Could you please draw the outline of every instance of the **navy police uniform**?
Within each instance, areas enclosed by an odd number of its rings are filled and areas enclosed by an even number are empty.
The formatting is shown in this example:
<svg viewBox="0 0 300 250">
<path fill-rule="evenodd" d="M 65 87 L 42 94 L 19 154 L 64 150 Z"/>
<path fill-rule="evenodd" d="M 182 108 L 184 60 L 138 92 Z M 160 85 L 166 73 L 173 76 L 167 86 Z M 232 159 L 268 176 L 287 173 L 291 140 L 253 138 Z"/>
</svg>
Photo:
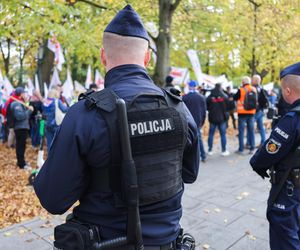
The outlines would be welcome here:
<svg viewBox="0 0 300 250">
<path fill-rule="evenodd" d="M 293 249 L 300 249 L 300 188 L 295 186 L 290 177 L 288 178 L 273 204 L 270 203 L 270 199 L 277 190 L 281 178 L 288 168 L 293 168 L 291 172 L 299 171 L 300 166 L 298 161 L 289 161 L 300 144 L 300 114 L 292 109 L 300 106 L 300 98 L 291 105 L 291 110 L 284 115 L 274 127 L 269 138 L 250 160 L 251 167 L 263 178 L 268 177 L 267 170 L 273 167 L 276 173 L 274 182 L 272 182 L 272 187 L 270 193 L 267 211 L 267 218 L 270 224 L 270 246 L 272 250 Z M 290 66 L 281 72 L 281 78 L 289 74 L 300 75 L 300 63 Z"/>
<path fill-rule="evenodd" d="M 70 108 L 63 121 L 54 139 L 47 159 L 36 179 L 34 185 L 35 191 L 43 207 L 53 214 L 64 214 L 77 200 L 81 201 L 73 210 L 74 216 L 82 221 L 97 225 L 100 229 L 100 235 L 102 239 L 109 239 L 124 235 L 126 231 L 126 210 L 115 206 L 113 192 L 102 192 L 92 189 L 91 184 L 93 169 L 109 168 L 111 164 L 111 142 L 109 134 L 109 127 L 101 114 L 95 109 L 90 109 L 85 105 L 85 101 L 81 100 Z M 183 187 L 181 190 L 173 196 L 161 201 L 140 206 L 140 213 L 144 245 L 158 246 L 167 244 L 174 241 L 178 235 L 180 227 L 179 222 L 182 215 L 181 199 L 183 192 Z M 154 84 L 144 67 L 132 64 L 116 66 L 108 71 L 105 77 L 105 88 L 113 91 L 118 96 L 128 102 L 141 93 L 150 93 L 165 96 L 165 92 Z M 199 163 L 199 156 L 196 124 L 186 107 L 182 103 L 183 111 L 187 123 L 186 138 L 181 161 L 181 178 L 184 183 L 191 183 L 195 181 L 198 173 Z M 124 35 L 147 38 L 147 34 L 133 9 L 129 5 L 120 11 L 105 31 Z M 119 32 L 119 28 L 122 28 L 124 18 L 129 20 L 132 27 L 128 27 Z"/>
</svg>

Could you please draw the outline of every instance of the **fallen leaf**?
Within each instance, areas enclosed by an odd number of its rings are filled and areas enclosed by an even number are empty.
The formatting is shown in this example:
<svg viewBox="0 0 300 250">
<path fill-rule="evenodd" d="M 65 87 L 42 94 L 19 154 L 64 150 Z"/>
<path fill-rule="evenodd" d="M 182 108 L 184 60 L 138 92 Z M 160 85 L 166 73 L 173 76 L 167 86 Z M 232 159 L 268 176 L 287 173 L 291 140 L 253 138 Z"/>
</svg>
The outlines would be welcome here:
<svg viewBox="0 0 300 250">
<path fill-rule="evenodd" d="M 210 214 L 210 210 L 209 209 L 205 209 L 204 212 L 208 214 L 209 212 Z"/>
<path fill-rule="evenodd" d="M 251 234 L 250 230 L 246 230 L 245 233 L 247 235 L 251 235 Z"/>
<path fill-rule="evenodd" d="M 12 234 L 12 232 L 6 232 L 3 234 L 7 237 L 10 237 Z"/>
<path fill-rule="evenodd" d="M 228 220 L 226 219 L 224 219 L 224 223 L 228 223 Z"/>
<path fill-rule="evenodd" d="M 202 249 L 209 249 L 210 247 L 210 245 L 206 244 L 205 243 L 202 247 L 204 248 Z"/>
<path fill-rule="evenodd" d="M 220 213 L 222 211 L 218 208 L 216 208 L 213 210 L 217 213 Z"/>
<path fill-rule="evenodd" d="M 251 208 L 250 211 L 251 212 L 255 212 L 257 210 L 255 208 Z"/>
<path fill-rule="evenodd" d="M 240 196 L 237 196 L 236 199 L 238 200 L 242 200 L 244 198 Z"/>
</svg>

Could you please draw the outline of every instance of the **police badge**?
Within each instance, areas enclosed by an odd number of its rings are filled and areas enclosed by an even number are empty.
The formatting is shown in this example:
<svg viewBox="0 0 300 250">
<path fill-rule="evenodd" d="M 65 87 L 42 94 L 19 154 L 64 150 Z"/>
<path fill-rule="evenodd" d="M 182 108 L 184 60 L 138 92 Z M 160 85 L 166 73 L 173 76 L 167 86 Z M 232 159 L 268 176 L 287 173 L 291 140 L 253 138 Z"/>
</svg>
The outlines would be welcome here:
<svg viewBox="0 0 300 250">
<path fill-rule="evenodd" d="M 278 142 L 273 139 L 270 139 L 266 145 L 266 151 L 270 154 L 276 154 L 279 150 L 281 146 L 281 143 Z"/>
</svg>

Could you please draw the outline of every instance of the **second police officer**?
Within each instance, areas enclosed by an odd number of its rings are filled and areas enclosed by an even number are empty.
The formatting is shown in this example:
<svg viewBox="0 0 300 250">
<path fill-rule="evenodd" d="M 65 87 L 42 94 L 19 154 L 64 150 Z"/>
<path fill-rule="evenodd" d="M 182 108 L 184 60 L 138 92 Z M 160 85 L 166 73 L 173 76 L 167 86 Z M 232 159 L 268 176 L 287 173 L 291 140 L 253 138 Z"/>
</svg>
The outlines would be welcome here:
<svg viewBox="0 0 300 250">
<path fill-rule="evenodd" d="M 195 181 L 198 173 L 199 163 L 199 155 L 196 124 L 186 107 L 178 96 L 164 91 L 155 85 L 149 76 L 145 68 L 150 60 L 149 38 L 140 18 L 130 5 L 128 5 L 118 13 L 106 28 L 103 35 L 103 48 L 101 52 L 101 60 L 105 67 L 107 72 L 105 76 L 105 91 L 99 94 L 106 93 L 109 89 L 128 103 L 132 103 L 131 107 L 137 110 L 132 115 L 132 121 L 130 128 L 132 139 L 137 143 L 132 143 L 133 155 L 137 169 L 141 200 L 140 213 L 142 229 L 142 233 L 145 249 L 172 249 L 181 229 L 179 223 L 182 213 L 181 199 L 183 192 L 183 183 L 191 183 Z M 114 141 L 118 136 L 118 132 L 110 120 L 105 120 L 105 113 L 94 108 L 99 104 L 81 100 L 70 108 L 62 123 L 53 142 L 47 159 L 38 175 L 34 184 L 35 191 L 43 207 L 53 214 L 64 214 L 78 199 L 80 203 L 73 210 L 73 216 L 81 222 L 93 224 L 98 226 L 101 241 L 121 236 L 126 230 L 126 210 L 118 205 L 118 169 L 121 159 L 113 156 L 118 155 L 119 147 Z M 105 105 L 104 109 L 112 107 L 104 100 L 107 96 L 103 95 L 103 100 L 98 101 Z M 136 96 L 147 92 L 141 102 L 136 101 Z M 105 191 L 98 188 L 99 183 L 104 185 L 108 183 Z M 128 246 L 113 249 L 135 249 Z M 91 96 L 98 97 L 95 92 Z M 104 173 L 100 177 L 98 173 Z M 149 108 L 153 107 L 150 113 Z"/>
<path fill-rule="evenodd" d="M 291 105 L 290 111 L 285 114 L 273 128 L 270 136 L 259 150 L 255 154 L 251 159 L 250 163 L 254 171 L 263 178 L 269 177 L 267 170 L 271 169 L 270 173 L 272 186 L 268 200 L 267 217 L 269 222 L 270 248 L 273 250 L 280 250 L 284 249 L 293 250 L 300 250 L 300 156 L 299 152 L 300 140 L 300 63 L 296 63 L 286 68 L 280 73 L 282 94 L 285 101 Z"/>
</svg>

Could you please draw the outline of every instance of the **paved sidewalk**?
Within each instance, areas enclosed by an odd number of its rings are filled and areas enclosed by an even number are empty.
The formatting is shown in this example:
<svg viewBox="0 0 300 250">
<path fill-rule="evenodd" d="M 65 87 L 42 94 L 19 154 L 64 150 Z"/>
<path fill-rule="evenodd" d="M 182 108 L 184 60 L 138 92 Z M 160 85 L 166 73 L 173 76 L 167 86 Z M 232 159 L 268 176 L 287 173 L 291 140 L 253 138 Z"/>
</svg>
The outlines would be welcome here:
<svg viewBox="0 0 300 250">
<path fill-rule="evenodd" d="M 270 186 L 269 182 L 263 180 L 253 172 L 249 164 L 250 155 L 241 156 L 233 153 L 227 157 L 221 156 L 219 147 L 216 147 L 214 155 L 210 156 L 207 162 L 201 165 L 198 180 L 193 185 L 186 185 L 183 201 L 184 213 L 182 220 L 182 226 L 188 231 L 194 235 L 197 241 L 197 249 L 232 250 L 255 250 L 253 249 L 265 250 L 269 249 L 268 240 L 268 223 L 265 217 L 266 203 Z M 36 218 L 27 222 L 11 226 L 0 231 L 0 249 L 13 250 L 48 250 L 52 249 L 53 233 L 53 227 L 63 221 L 65 217 L 59 216 L 54 216 L 51 220 L 44 218 Z M 237 138 L 231 138 L 228 150 L 234 152 L 237 148 Z"/>
</svg>

